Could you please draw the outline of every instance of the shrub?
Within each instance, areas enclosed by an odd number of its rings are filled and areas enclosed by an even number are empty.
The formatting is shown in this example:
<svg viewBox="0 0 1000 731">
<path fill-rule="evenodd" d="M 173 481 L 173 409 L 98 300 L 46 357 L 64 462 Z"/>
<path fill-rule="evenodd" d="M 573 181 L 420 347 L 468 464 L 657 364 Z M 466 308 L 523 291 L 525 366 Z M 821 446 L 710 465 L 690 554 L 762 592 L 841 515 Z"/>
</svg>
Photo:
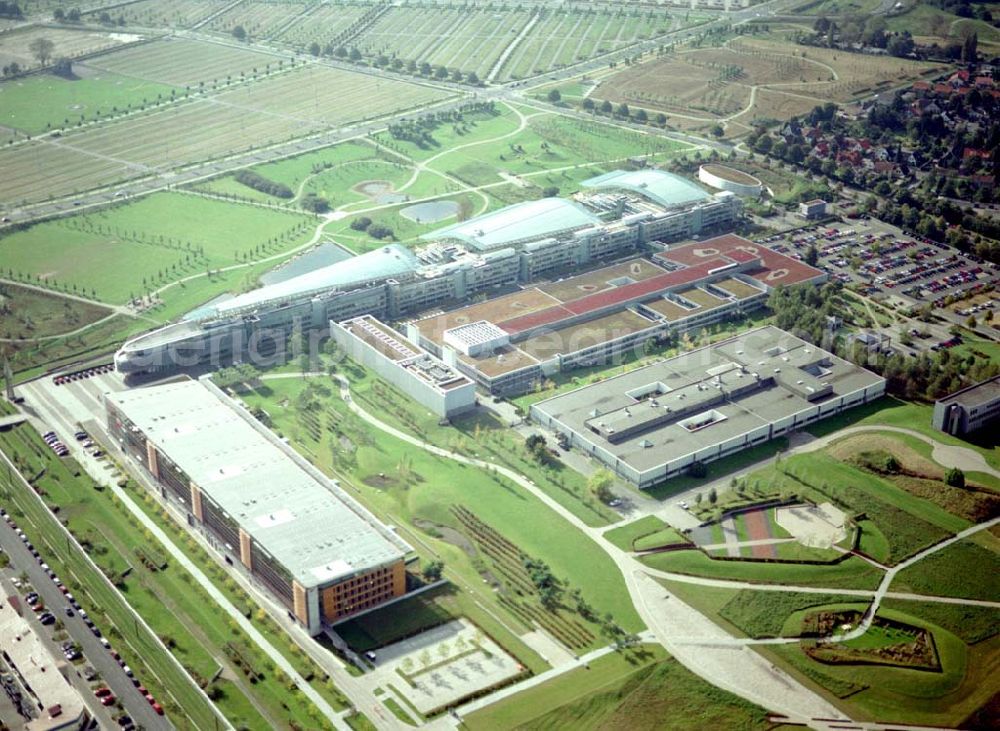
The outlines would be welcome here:
<svg viewBox="0 0 1000 731">
<path fill-rule="evenodd" d="M 292 198 L 294 194 L 288 186 L 268 179 L 250 170 L 240 170 L 234 176 L 235 180 L 240 183 L 255 190 L 276 197 L 285 199 Z"/>
<path fill-rule="evenodd" d="M 329 202 L 325 199 L 312 193 L 308 193 L 301 201 L 300 204 L 303 209 L 315 213 L 324 213 L 330 210 Z"/>
<path fill-rule="evenodd" d="M 367 233 L 372 237 L 380 240 L 388 238 L 391 239 L 395 238 L 393 230 L 389 227 L 382 224 L 371 224 L 367 229 Z"/>
<path fill-rule="evenodd" d="M 965 487 L 965 476 L 963 471 L 957 467 L 953 467 L 946 472 L 945 477 L 945 483 L 950 486 L 954 487 L 963 488 Z"/>
</svg>

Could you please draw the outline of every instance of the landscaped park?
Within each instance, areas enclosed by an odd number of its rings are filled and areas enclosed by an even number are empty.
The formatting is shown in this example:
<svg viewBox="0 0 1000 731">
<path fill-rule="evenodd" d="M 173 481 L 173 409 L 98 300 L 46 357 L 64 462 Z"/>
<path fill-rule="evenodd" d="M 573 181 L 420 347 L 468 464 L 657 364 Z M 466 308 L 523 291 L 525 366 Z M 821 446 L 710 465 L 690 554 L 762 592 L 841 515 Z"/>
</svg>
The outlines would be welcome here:
<svg viewBox="0 0 1000 731">
<path fill-rule="evenodd" d="M 508 400 L 481 394 L 476 410 L 445 421 L 325 341 L 321 353 L 261 370 L 243 362 L 213 375 L 250 413 L 411 544 L 407 599 L 349 619 L 314 642 L 295 635 L 246 582 L 234 578 L 217 555 L 111 456 L 109 484 L 95 484 L 77 461 L 57 458 L 27 423 L 0 433 L 0 448 L 31 485 L 0 468 L 0 498 L 163 705 L 177 729 L 213 728 L 222 714 L 234 728 L 401 728 L 457 717 L 464 728 L 735 728 L 786 731 L 815 716 L 933 726 L 994 727 L 1000 655 L 1000 451 L 989 436 L 970 443 L 931 428 L 931 405 L 886 397 L 780 439 L 759 444 L 640 493 L 584 455 L 554 448 L 524 419 L 532 403 L 775 322 L 767 308 L 639 348 L 620 362 L 549 374 L 533 391 Z M 613 2 L 372 1 L 144 0 L 78 8 L 41 0 L 21 3 L 27 17 L 1 20 L 0 136 L 0 348 L 18 382 L 107 361 L 126 338 L 177 321 L 200 306 L 312 268 L 311 260 L 342 260 L 396 243 L 415 250 L 428 232 L 511 204 L 578 193 L 584 180 L 613 170 L 657 167 L 691 176 L 703 160 L 720 158 L 756 124 L 773 125 L 827 103 L 847 104 L 941 74 L 941 63 L 857 54 L 796 43 L 818 15 L 875 11 L 870 0 L 823 0 L 803 9 L 803 22 L 755 20 L 720 8 Z M 886 19 L 891 30 L 912 22 L 920 37 L 952 42 L 974 27 L 987 48 L 999 38 L 990 24 L 919 4 Z M 800 198 L 813 186 L 789 166 L 731 154 L 733 166 L 758 176 L 780 202 Z M 852 330 L 868 306 L 844 294 L 836 312 Z M 997 344 L 978 334 L 951 352 L 992 357 Z M 785 699 L 812 709 L 802 718 L 770 717 Z M 959 482 L 941 447 L 970 460 Z"/>
</svg>

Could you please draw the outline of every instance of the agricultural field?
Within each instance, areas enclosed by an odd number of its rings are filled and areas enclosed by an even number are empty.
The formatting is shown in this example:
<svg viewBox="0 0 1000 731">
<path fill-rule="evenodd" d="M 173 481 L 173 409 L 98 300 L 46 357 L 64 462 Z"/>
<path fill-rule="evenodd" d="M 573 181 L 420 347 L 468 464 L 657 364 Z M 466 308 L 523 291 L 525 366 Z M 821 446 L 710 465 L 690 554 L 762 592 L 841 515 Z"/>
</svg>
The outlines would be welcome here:
<svg viewBox="0 0 1000 731">
<path fill-rule="evenodd" d="M 294 17 L 284 28 L 279 28 L 273 38 L 300 48 L 307 48 L 313 41 L 322 47 L 332 42 L 366 12 L 371 10 L 371 6 L 358 3 L 347 4 L 343 3 L 325 3 L 313 5 L 310 11 Z"/>
<path fill-rule="evenodd" d="M 45 38 L 53 43 L 52 58 L 65 57 L 73 58 L 103 50 L 109 50 L 139 40 L 140 36 L 122 33 L 111 33 L 30 26 L 0 35 L 0 65 L 5 66 L 15 61 L 22 69 L 31 69 L 40 66 L 39 62 L 30 48 L 31 43 L 38 38 Z"/>
<path fill-rule="evenodd" d="M 66 135 L 57 143 L 34 141 L 0 150 L 0 166 L 9 172 L 0 183 L 0 202 L 9 203 L 62 195 L 156 172 L 167 166 L 181 165 L 294 138 L 325 128 L 398 111 L 441 98 L 443 93 L 408 83 L 382 79 L 372 85 L 370 78 L 356 73 L 310 66 L 203 99 L 199 99 Z"/>
<path fill-rule="evenodd" d="M 765 36 L 742 36 L 719 48 L 690 50 L 657 57 L 603 78 L 590 97 L 668 114 L 669 124 L 686 127 L 732 121 L 740 125 L 733 130 L 741 133 L 755 119 L 786 119 L 827 101 L 846 102 L 859 96 L 890 88 L 940 72 L 942 65 L 885 57 L 863 56 L 820 48 L 803 48 L 774 34 Z M 750 93 L 753 87 L 759 89 L 751 105 Z"/>
<path fill-rule="evenodd" d="M 505 49 L 529 22 L 530 14 L 520 8 L 501 13 L 485 8 L 469 8 L 464 5 L 435 5 L 432 11 L 425 5 L 395 6 L 382 15 L 352 43 L 362 54 L 372 57 L 383 55 L 408 62 L 425 63 L 459 69 L 465 73 L 473 72 L 484 80 Z"/>
<path fill-rule="evenodd" d="M 251 50 L 181 38 L 168 37 L 156 41 L 89 58 L 81 64 L 84 68 L 124 74 L 149 81 L 181 87 L 203 84 L 212 86 L 229 78 L 251 77 L 284 67 L 284 59 Z"/>
<path fill-rule="evenodd" d="M 595 9 L 587 10 L 573 8 L 567 11 L 547 10 L 538 13 L 539 19 L 529 33 L 505 61 L 498 80 L 515 80 L 538 75 L 629 46 L 637 42 L 654 38 L 684 25 L 679 17 L 663 12 L 622 9 L 616 12 Z"/>
<path fill-rule="evenodd" d="M 193 195 L 166 192 L 153 195 L 127 205 L 43 223 L 5 236 L 2 241 L 5 253 L 3 268 L 6 276 L 36 283 L 46 287 L 83 294 L 105 302 L 119 304 L 178 279 L 236 263 L 248 258 L 280 254 L 310 240 L 314 227 L 308 216 L 219 201 Z M 189 221 L 200 221 L 199 227 L 189 227 Z"/>
<path fill-rule="evenodd" d="M 140 2 L 126 4 L 112 10 L 114 20 L 123 20 L 125 25 L 149 28 L 188 28 L 225 7 L 226 3 L 222 0 L 140 0 Z"/>
<path fill-rule="evenodd" d="M 765 710 L 705 683 L 658 647 L 641 645 L 631 651 L 606 655 L 590 662 L 587 667 L 570 671 L 543 684 L 513 695 L 465 717 L 465 725 L 472 731 L 503 728 L 572 728 L 576 729 L 651 728 L 675 730 L 698 728 L 742 729 L 752 731 L 775 728 L 767 719 Z"/>
<path fill-rule="evenodd" d="M 4 105 L 4 124 L 33 135 L 54 129 L 69 128 L 83 123 L 96 121 L 159 98 L 169 99 L 178 89 L 162 84 L 110 73 L 90 74 L 79 64 L 74 67 L 77 74 L 85 74 L 72 80 L 49 74 L 39 74 L 0 84 L 0 98 Z"/>
<path fill-rule="evenodd" d="M 228 34 L 237 26 L 242 26 L 250 39 L 270 39 L 292 19 L 302 14 L 311 4 L 305 2 L 245 2 L 237 4 L 214 18 L 206 24 L 205 29 Z"/>
</svg>

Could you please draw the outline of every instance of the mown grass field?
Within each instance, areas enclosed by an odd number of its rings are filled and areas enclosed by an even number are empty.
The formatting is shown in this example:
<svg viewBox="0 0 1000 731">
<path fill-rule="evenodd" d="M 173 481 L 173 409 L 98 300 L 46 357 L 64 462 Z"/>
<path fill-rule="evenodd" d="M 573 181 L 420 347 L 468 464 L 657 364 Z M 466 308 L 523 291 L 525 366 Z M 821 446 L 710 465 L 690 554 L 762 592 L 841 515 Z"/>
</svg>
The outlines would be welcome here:
<svg viewBox="0 0 1000 731">
<path fill-rule="evenodd" d="M 956 543 L 904 569 L 898 573 L 891 587 L 892 591 L 898 591 L 986 600 L 995 602 L 1000 601 L 1000 583 L 995 579 L 1000 571 L 1000 540 L 986 532 Z"/>
<path fill-rule="evenodd" d="M 614 545 L 623 550 L 628 551 L 634 550 L 633 544 L 639 538 L 650 535 L 668 528 L 665 522 L 653 515 L 649 515 L 620 527 L 614 528 L 605 532 L 604 537 Z"/>
<path fill-rule="evenodd" d="M 109 73 L 70 80 L 49 74 L 40 74 L 0 84 L 0 99 L 3 103 L 3 123 L 34 135 L 52 129 L 71 128 L 82 122 L 92 122 L 160 98 L 169 99 L 172 91 L 177 92 L 176 87 Z"/>
<path fill-rule="evenodd" d="M 2 237 L 5 254 L 3 267 L 33 282 L 87 294 L 98 300 L 117 304 L 181 278 L 238 263 L 248 258 L 279 254 L 309 241 L 315 226 L 307 215 L 281 212 L 166 191 L 148 196 L 129 204 L 44 223 Z"/>
<path fill-rule="evenodd" d="M 83 62 L 84 67 L 108 72 L 125 73 L 135 78 L 181 87 L 199 88 L 202 83 L 210 88 L 216 83 L 223 83 L 228 79 L 237 79 L 275 71 L 288 65 L 285 61 L 270 55 L 246 49 L 174 37 L 163 39 L 90 58 Z"/>
<path fill-rule="evenodd" d="M 658 646 L 640 646 L 639 652 L 613 653 L 589 662 L 588 667 L 570 671 L 543 684 L 514 695 L 467 716 L 464 720 L 468 729 L 557 728 L 592 729 L 631 728 L 685 729 L 698 728 L 743 729 L 748 731 L 774 728 L 767 720 L 765 710 L 710 685 L 687 670 Z"/>
<path fill-rule="evenodd" d="M 453 420 L 452 426 L 441 426 L 436 416 L 393 387 L 373 375 L 358 379 L 352 377 L 352 391 L 358 403 L 387 423 L 419 436 L 433 443 L 467 455 L 477 454 L 526 476 L 558 502 L 587 524 L 596 527 L 610 524 L 620 520 L 619 514 L 596 499 L 588 488 L 586 479 L 552 455 L 542 462 L 528 452 L 523 438 L 490 414 L 480 412 Z"/>
<path fill-rule="evenodd" d="M 642 562 L 653 568 L 669 572 L 757 583 L 774 583 L 832 588 L 875 589 L 883 573 L 855 556 L 837 564 L 825 565 L 751 563 L 728 561 L 714 561 L 700 551 L 694 549 L 649 555 L 642 558 Z"/>
</svg>

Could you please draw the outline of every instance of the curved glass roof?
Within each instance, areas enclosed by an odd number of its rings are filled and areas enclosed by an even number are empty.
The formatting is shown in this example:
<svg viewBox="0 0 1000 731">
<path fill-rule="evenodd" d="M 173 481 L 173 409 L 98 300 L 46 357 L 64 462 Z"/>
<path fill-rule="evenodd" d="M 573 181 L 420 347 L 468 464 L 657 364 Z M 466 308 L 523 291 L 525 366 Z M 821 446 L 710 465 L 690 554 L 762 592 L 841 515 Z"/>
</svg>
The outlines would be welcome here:
<svg viewBox="0 0 1000 731">
<path fill-rule="evenodd" d="M 573 201 L 552 197 L 512 205 L 426 234 L 420 238 L 427 240 L 442 239 L 456 239 L 479 251 L 485 251 L 508 245 L 518 241 L 541 238 L 561 232 L 582 228 L 600 223 L 600 219 L 580 204 Z"/>
<path fill-rule="evenodd" d="M 659 205 L 669 208 L 696 202 L 710 198 L 710 194 L 692 182 L 679 176 L 664 171 L 652 169 L 643 169 L 634 171 L 614 171 L 582 181 L 581 185 L 586 188 L 607 189 L 624 189 L 640 195 Z"/>
<path fill-rule="evenodd" d="M 309 293 L 339 288 L 360 286 L 368 282 L 383 280 L 414 272 L 420 264 L 415 255 L 408 249 L 398 244 L 391 244 L 380 248 L 281 282 L 266 286 L 221 302 L 210 304 L 193 311 L 185 316 L 185 320 L 201 320 L 235 313 L 242 310 L 255 308 L 269 302 L 303 296 Z"/>
</svg>

